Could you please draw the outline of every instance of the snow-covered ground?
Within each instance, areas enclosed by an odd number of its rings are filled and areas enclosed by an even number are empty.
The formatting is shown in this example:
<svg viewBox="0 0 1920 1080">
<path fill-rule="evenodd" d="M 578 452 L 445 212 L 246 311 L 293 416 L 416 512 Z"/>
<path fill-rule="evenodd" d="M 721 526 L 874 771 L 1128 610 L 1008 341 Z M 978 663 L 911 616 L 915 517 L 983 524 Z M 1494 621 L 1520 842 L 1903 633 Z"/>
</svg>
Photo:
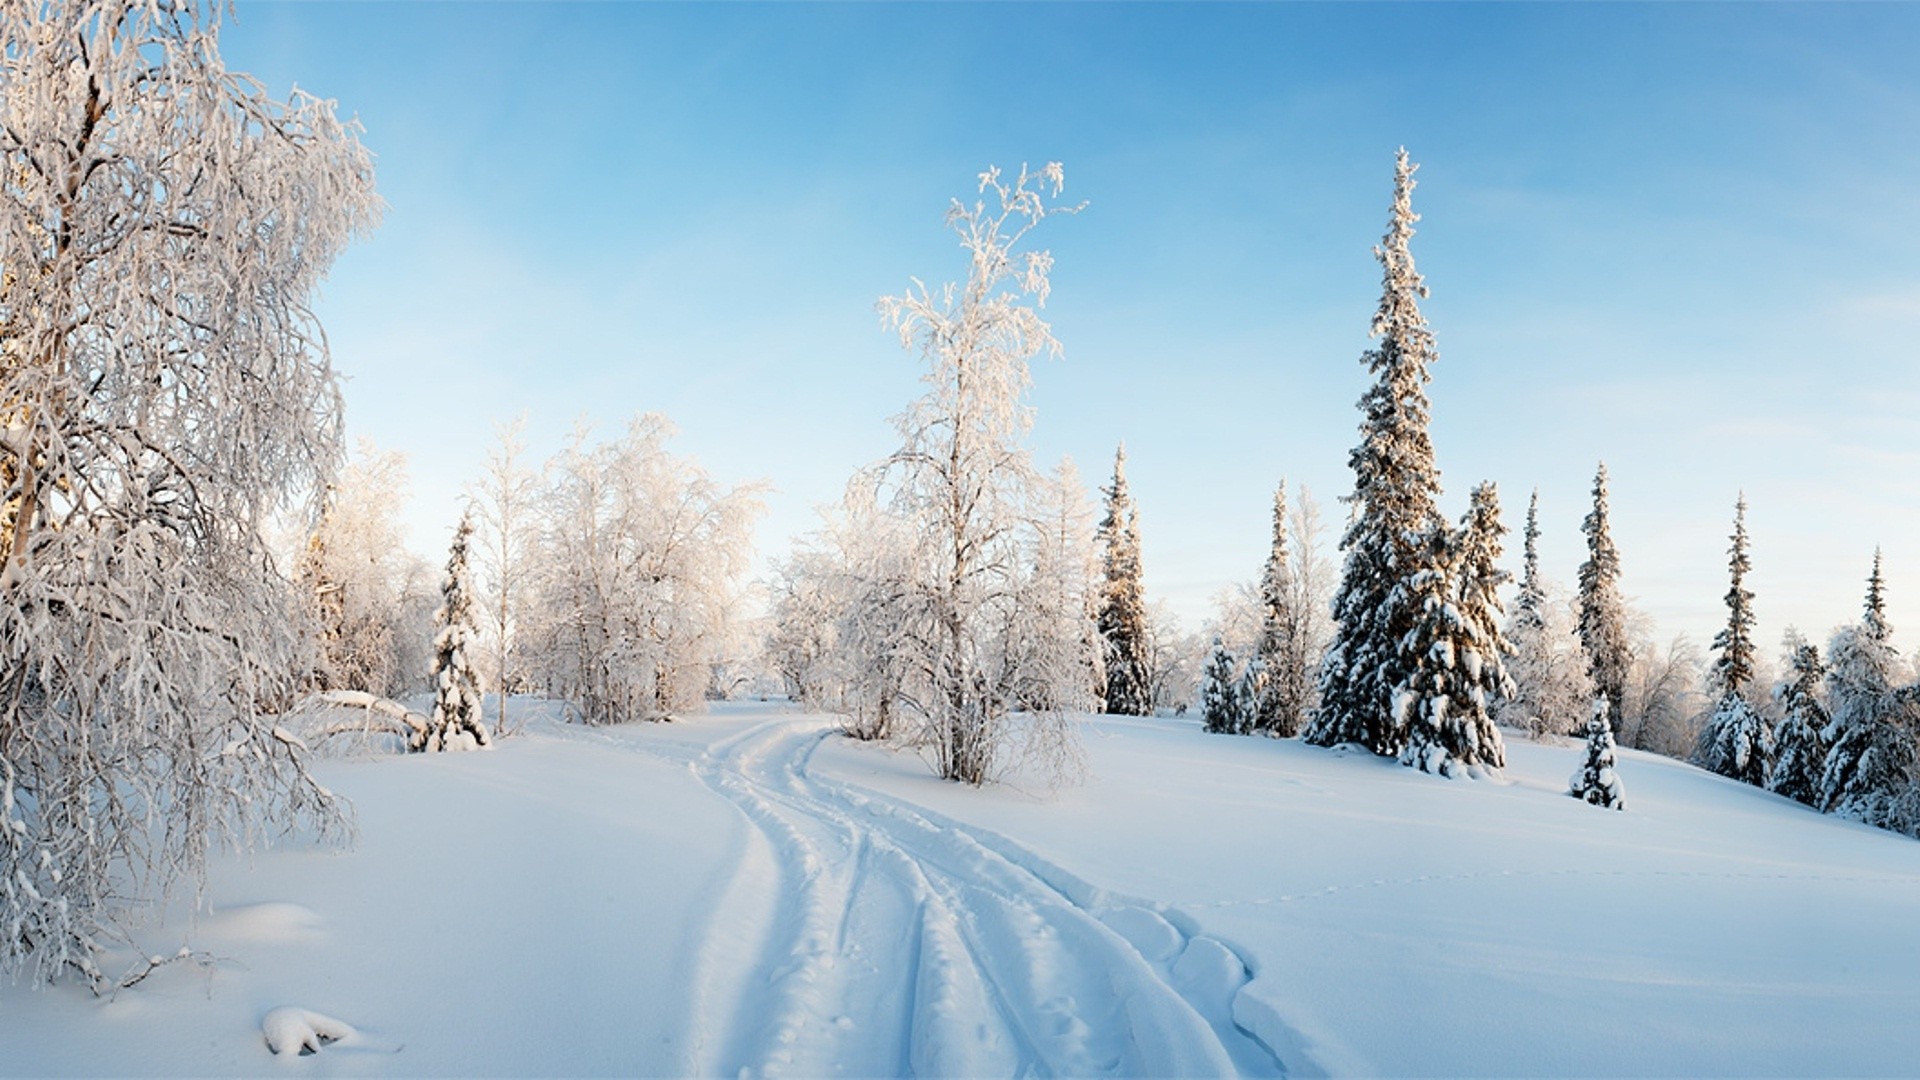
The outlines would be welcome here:
<svg viewBox="0 0 1920 1080">
<path fill-rule="evenodd" d="M 174 962 L 110 1001 L 74 989 L 0 988 L 0 1074 L 907 1074 L 1911 1074 L 1920 1053 L 1920 844 L 1829 818 L 1674 762 L 1623 752 L 1627 812 L 1595 810 L 1560 794 L 1580 748 L 1513 742 L 1502 781 L 1445 782 L 1363 755 L 1201 733 L 1192 721 L 1099 718 L 1087 726 L 1091 779 L 1055 794 L 1018 785 L 978 791 L 934 781 L 913 755 L 837 738 L 829 720 L 753 703 L 681 723 L 591 730 L 543 721 L 490 752 L 326 763 L 322 778 L 356 803 L 362 839 L 347 853 L 291 847 L 215 865 L 208 911 L 143 929 L 142 949 L 169 956 L 187 940 L 215 963 Z"/>
</svg>

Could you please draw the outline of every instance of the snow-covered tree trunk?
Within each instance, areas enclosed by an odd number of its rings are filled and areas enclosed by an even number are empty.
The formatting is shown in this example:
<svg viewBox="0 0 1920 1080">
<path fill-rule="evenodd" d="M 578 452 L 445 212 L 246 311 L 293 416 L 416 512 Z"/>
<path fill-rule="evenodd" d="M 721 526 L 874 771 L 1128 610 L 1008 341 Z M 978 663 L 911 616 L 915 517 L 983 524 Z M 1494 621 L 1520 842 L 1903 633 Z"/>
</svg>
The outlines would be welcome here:
<svg viewBox="0 0 1920 1080">
<path fill-rule="evenodd" d="M 1620 560 L 1610 533 L 1608 475 L 1603 462 L 1597 469 L 1593 490 L 1593 507 L 1581 525 L 1587 539 L 1589 556 L 1578 571 L 1579 636 L 1587 654 L 1596 691 L 1608 700 L 1611 717 L 1621 717 L 1632 658 L 1627 634 L 1624 603 L 1619 592 Z"/>
<path fill-rule="evenodd" d="M 1439 479 L 1428 430 L 1430 406 L 1425 387 L 1436 355 L 1433 337 L 1417 304 L 1428 292 L 1415 267 L 1409 244 L 1419 217 L 1410 209 L 1415 169 L 1403 148 L 1397 158 L 1393 203 L 1387 232 L 1375 253 L 1383 268 L 1382 296 L 1370 330 L 1379 343 L 1361 358 L 1376 381 L 1360 400 L 1362 440 L 1349 457 L 1355 477 L 1351 519 L 1340 545 L 1347 555 L 1333 607 L 1337 631 L 1320 670 L 1320 706 L 1304 737 L 1317 746 L 1356 742 L 1380 755 L 1397 756 L 1406 743 L 1403 715 L 1395 707 L 1395 692 L 1409 681 L 1401 645 L 1420 615 L 1420 600 L 1408 586 L 1416 574 L 1429 571 L 1430 538 L 1447 527 L 1438 512 Z"/>
<path fill-rule="evenodd" d="M 428 727 L 409 743 L 410 751 L 437 751 L 486 747 L 491 742 L 483 720 L 484 705 L 478 676 L 473 665 L 475 639 L 473 600 L 468 552 L 472 528 L 471 518 L 463 515 L 452 542 L 442 594 L 444 602 L 436 614 L 435 657 L 432 676 L 436 699 Z"/>
<path fill-rule="evenodd" d="M 1117 448 L 1112 483 L 1102 490 L 1106 497 L 1106 513 L 1098 527 L 1105 581 L 1098 623 L 1106 654 L 1103 686 L 1104 712 L 1117 715 L 1149 715 L 1153 709 L 1151 660 L 1148 655 L 1150 634 L 1142 577 L 1143 572 L 1137 510 L 1128 489 L 1125 471 L 1125 445 Z"/>
<path fill-rule="evenodd" d="M 1586 726 L 1587 756 L 1583 767 L 1570 781 L 1569 793 L 1574 797 L 1592 805 L 1615 809 L 1624 809 L 1623 787 L 1617 772 L 1616 751 L 1608 715 L 1606 699 L 1602 695 L 1593 701 L 1593 715 Z"/>
<path fill-rule="evenodd" d="M 302 749 L 262 712 L 289 701 L 302 651 L 284 605 L 288 584 L 271 567 L 262 523 L 277 506 L 324 483 L 338 458 L 339 397 L 308 298 L 343 245 L 377 217 L 370 157 L 327 103 L 299 94 L 283 104 L 220 64 L 215 9 L 190 2 L 13 3 L 0 13 L 0 477 L 0 807 L 0 974 L 46 981 L 71 971 L 99 981 L 96 950 L 125 907 L 200 874 L 212 843 L 252 841 L 301 821 L 337 827 L 340 808 L 307 774 Z"/>
</svg>

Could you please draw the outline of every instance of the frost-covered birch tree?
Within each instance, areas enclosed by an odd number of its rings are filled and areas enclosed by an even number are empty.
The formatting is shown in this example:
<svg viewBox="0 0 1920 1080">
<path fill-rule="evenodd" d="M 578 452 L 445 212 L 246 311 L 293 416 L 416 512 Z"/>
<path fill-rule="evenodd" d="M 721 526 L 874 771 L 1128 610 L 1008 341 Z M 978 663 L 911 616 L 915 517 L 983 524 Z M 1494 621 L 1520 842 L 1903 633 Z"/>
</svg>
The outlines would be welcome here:
<svg viewBox="0 0 1920 1080">
<path fill-rule="evenodd" d="M 734 594 L 751 554 L 751 526 L 762 508 L 756 486 L 723 488 L 694 463 L 669 453 L 665 445 L 674 428 L 662 415 L 636 416 L 620 439 L 596 445 L 584 426 L 548 469 L 550 482 L 544 495 L 536 597 L 538 634 L 530 658 L 553 690 L 576 705 L 587 722 L 596 724 L 665 719 L 700 706 L 714 660 L 728 641 Z"/>
<path fill-rule="evenodd" d="M 525 414 L 498 428 L 498 442 L 488 455 L 482 479 L 471 492 L 471 503 L 477 513 L 482 537 L 480 546 L 487 585 L 480 618 L 487 632 L 490 674 L 499 700 L 495 731 L 502 736 L 510 735 L 508 697 L 515 684 L 513 662 L 531 546 L 536 538 L 534 514 L 539 491 L 538 476 L 523 465 Z"/>
<path fill-rule="evenodd" d="M 941 777 L 979 785 L 995 776 L 1014 740 L 1007 720 L 1025 674 L 1004 640 L 1018 617 L 1024 560 L 1021 525 L 1034 474 L 1024 442 L 1032 417 L 1025 400 L 1031 359 L 1060 349 L 1041 312 L 1050 292 L 1051 253 L 1026 246 L 1030 235 L 1048 216 L 1077 209 L 1056 204 L 1065 179 L 1059 163 L 1009 179 L 994 167 L 980 174 L 977 200 L 952 202 L 945 219 L 968 257 L 967 279 L 933 290 L 916 279 L 908 292 L 879 301 L 881 315 L 906 347 L 924 358 L 926 392 L 895 421 L 903 441 L 883 469 L 890 510 L 906 522 L 915 541 L 911 583 L 917 596 L 903 607 L 907 674 L 899 696 L 919 744 Z M 1044 754 L 1072 743 L 1069 727 L 1029 745 Z M 1046 728 L 1059 714 L 1038 713 L 1034 723 Z"/>
<path fill-rule="evenodd" d="M 1095 707 L 1105 654 L 1098 628 L 1100 567 L 1094 543 L 1094 518 L 1078 471 L 1070 459 L 1063 459 L 1051 475 L 1036 478 L 1032 492 L 1030 561 L 1013 648 L 1022 655 L 1023 683 L 1019 696 L 1021 706 L 1035 712 L 1085 711 Z"/>
<path fill-rule="evenodd" d="M 0 5 L 0 476 L 0 820 L 0 973 L 47 981 L 72 971 L 99 983 L 99 957 L 124 908 L 201 874 L 208 848 L 220 840 L 251 841 L 300 821 L 337 824 L 334 801 L 307 776 L 301 751 L 262 710 L 289 697 L 301 650 L 263 534 L 266 517 L 295 494 L 322 486 L 338 458 L 339 396 L 309 298 L 335 256 L 378 216 L 370 157 L 329 103 L 297 93 L 283 103 L 220 63 L 218 10 L 208 4 L 75 1 Z"/>
<path fill-rule="evenodd" d="M 1362 442 L 1349 454 L 1355 478 L 1350 521 L 1339 546 L 1347 554 L 1334 604 L 1335 636 L 1320 669 L 1320 706 L 1304 737 L 1316 746 L 1356 742 L 1383 756 L 1398 756 L 1405 743 L 1405 727 L 1394 711 L 1394 691 L 1408 681 L 1401 646 L 1420 614 L 1421 601 L 1408 585 L 1430 569 L 1439 546 L 1430 542 L 1447 528 L 1437 508 L 1439 477 L 1428 429 L 1431 406 L 1425 389 L 1436 354 L 1433 336 L 1417 304 L 1428 292 L 1409 249 L 1419 216 L 1410 208 L 1416 167 L 1402 148 L 1397 157 L 1393 201 L 1387 230 L 1374 255 L 1383 267 L 1382 295 L 1370 329 L 1378 344 L 1360 358 L 1375 380 L 1360 401 Z"/>
<path fill-rule="evenodd" d="M 383 696 L 397 693 L 422 672 L 409 670 L 412 639 L 432 632 L 411 617 L 422 577 L 403 541 L 399 514 L 409 492 L 405 456 L 395 451 L 379 451 L 365 439 L 323 497 L 323 509 L 294 575 L 313 619 L 317 655 L 309 682 L 312 689 L 361 691 Z"/>
<path fill-rule="evenodd" d="M 410 741 L 409 750 L 438 751 L 484 747 L 491 741 L 483 720 L 483 702 L 479 677 L 474 665 L 476 640 L 474 601 L 468 551 L 472 532 L 471 516 L 463 516 L 452 540 L 442 593 L 442 606 L 436 611 L 435 657 L 431 680 L 436 698 L 428 726 Z"/>
</svg>

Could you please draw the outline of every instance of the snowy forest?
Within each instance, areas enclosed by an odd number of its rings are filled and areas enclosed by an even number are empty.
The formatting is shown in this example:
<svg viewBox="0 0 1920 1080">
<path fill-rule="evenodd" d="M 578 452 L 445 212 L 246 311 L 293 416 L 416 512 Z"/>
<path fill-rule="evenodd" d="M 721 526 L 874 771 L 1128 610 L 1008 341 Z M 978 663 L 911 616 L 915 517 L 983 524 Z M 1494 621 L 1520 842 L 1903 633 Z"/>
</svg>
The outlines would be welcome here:
<svg viewBox="0 0 1920 1080">
<path fill-rule="evenodd" d="M 1486 482 L 1443 490 L 1431 387 L 1447 380 L 1415 261 L 1417 164 L 1406 149 L 1381 151 L 1380 291 L 1355 372 L 1357 437 L 1344 457 L 1353 485 L 1330 504 L 1300 481 L 1301 462 L 1274 461 L 1265 563 L 1233 569 L 1205 624 L 1187 628 L 1152 594 L 1142 548 L 1157 513 L 1130 489 L 1125 430 L 1090 478 L 1074 460 L 1035 461 L 1033 387 L 1062 348 L 1050 321 L 1054 231 L 1094 213 L 1060 163 L 983 168 L 944 209 L 952 265 L 885 267 L 905 284 L 875 302 L 879 324 L 919 375 L 919 393 L 890 418 L 892 450 L 843 467 L 844 495 L 777 553 L 755 548 L 768 483 L 720 480 L 675 446 L 675 422 L 651 410 L 609 430 L 582 421 L 555 455 L 537 460 L 526 418 L 497 417 L 491 454 L 473 462 L 449 549 L 429 559 L 408 549 L 406 456 L 345 435 L 348 415 L 314 297 L 337 257 L 381 225 L 373 156 L 334 102 L 297 92 L 280 99 L 220 61 L 221 15 L 211 4 L 104 1 L 7 6 L 0 20 L 5 215 L 0 215 L 0 646 L 0 980 L 114 993 L 200 955 L 123 957 L 146 913 L 202 891 L 222 853 L 293 842 L 346 845 L 371 828 L 322 777 L 330 763 L 455 750 L 503 756 L 545 730 L 683 732 L 743 701 L 828 718 L 846 747 L 894 747 L 958 793 L 1004 784 L 1057 799 L 1099 774 L 1090 731 L 1111 718 L 1154 718 L 1206 740 L 1207 753 L 1262 763 L 1268 740 L 1290 741 L 1327 761 L 1384 759 L 1424 784 L 1497 788 L 1516 746 L 1562 747 L 1580 766 L 1558 790 L 1599 821 L 1627 820 L 1638 804 L 1625 752 L 1675 759 L 1834 817 L 1920 838 L 1920 669 L 1895 649 L 1883 563 L 1913 553 L 1861 540 L 1861 608 L 1771 642 L 1758 640 L 1747 495 L 1727 491 L 1726 578 L 1696 585 L 1725 599 L 1725 624 L 1709 643 L 1663 637 L 1632 596 L 1635 551 L 1616 547 L 1609 512 L 1632 498 L 1595 462 L 1589 505 L 1570 511 Z M 785 812 L 703 758 L 692 770 L 760 823 Z M 279 1014 L 266 1039 L 334 1043 L 324 1017 Z M 998 1071 L 1007 1061 L 911 1050 L 914 1071 Z M 1578 566 L 1543 566 L 1540 537 L 1560 528 L 1585 540 Z M 1217 1060 L 1160 1062 L 1179 1072 L 1246 1064 L 1233 1044 Z"/>
</svg>

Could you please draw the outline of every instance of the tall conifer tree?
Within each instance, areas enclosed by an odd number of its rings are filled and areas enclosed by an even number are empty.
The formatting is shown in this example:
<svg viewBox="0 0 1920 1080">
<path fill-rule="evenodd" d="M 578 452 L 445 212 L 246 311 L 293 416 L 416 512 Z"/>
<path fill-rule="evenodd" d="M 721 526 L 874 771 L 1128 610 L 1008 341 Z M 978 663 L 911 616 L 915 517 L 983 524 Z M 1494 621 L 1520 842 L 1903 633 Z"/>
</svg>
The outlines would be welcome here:
<svg viewBox="0 0 1920 1080">
<path fill-rule="evenodd" d="M 1730 589 L 1726 596 L 1730 621 L 1716 636 L 1712 645 L 1719 653 L 1712 668 L 1712 680 L 1721 693 L 1715 711 L 1702 731 L 1695 757 L 1696 763 L 1715 772 L 1758 786 L 1765 786 L 1776 753 L 1773 726 L 1747 701 L 1756 666 L 1753 639 L 1753 594 L 1743 584 L 1750 567 L 1745 516 L 1747 504 L 1742 493 L 1736 505 L 1736 521 L 1730 549 Z"/>
<path fill-rule="evenodd" d="M 1333 608 L 1338 630 L 1321 669 L 1321 705 L 1305 737 L 1319 746 L 1355 741 L 1382 755 L 1398 755 L 1405 743 L 1405 728 L 1393 709 L 1393 693 L 1409 679 L 1400 646 L 1419 614 L 1419 599 L 1406 585 L 1438 554 L 1432 540 L 1446 529 L 1437 509 L 1439 480 L 1428 429 L 1430 406 L 1425 387 L 1436 355 L 1433 337 L 1417 303 L 1428 294 L 1409 247 L 1419 217 L 1410 208 L 1416 168 L 1402 148 L 1397 157 L 1393 204 L 1386 234 L 1374 254 L 1383 267 L 1382 296 L 1370 330 L 1379 343 L 1360 358 L 1376 381 L 1360 400 L 1362 441 L 1349 455 L 1355 478 L 1350 522 L 1340 544 L 1346 556 Z"/>
<path fill-rule="evenodd" d="M 1825 734 L 1828 745 L 1819 793 L 1821 808 L 1873 824 L 1883 824 L 1901 788 L 1908 783 L 1916 754 L 1910 727 L 1912 709 L 1894 688 L 1901 675 L 1898 655 L 1891 642 L 1892 628 L 1887 618 L 1880 552 L 1876 549 L 1862 622 L 1837 632 L 1830 646 L 1827 678 L 1830 718 Z"/>
<path fill-rule="evenodd" d="M 1589 558 L 1579 569 L 1578 582 L 1579 636 L 1587 652 L 1596 692 L 1607 699 L 1610 717 L 1620 718 L 1625 686 L 1631 659 L 1625 624 L 1624 604 L 1619 593 L 1620 559 L 1610 534 L 1607 471 L 1603 462 L 1597 469 L 1593 490 L 1593 508 L 1583 521 L 1582 529 L 1587 539 Z"/>
<path fill-rule="evenodd" d="M 1112 485 L 1102 489 L 1106 497 L 1106 514 L 1098 527 L 1106 579 L 1097 624 L 1106 649 L 1104 700 L 1106 713 L 1122 715 L 1149 715 L 1152 709 L 1150 642 L 1143 586 L 1137 512 L 1127 487 L 1124 444 L 1116 452 Z"/>
<path fill-rule="evenodd" d="M 1259 593 L 1263 621 L 1257 654 L 1260 674 L 1253 689 L 1254 729 L 1276 737 L 1291 737 L 1299 732 L 1310 694 L 1307 613 L 1301 611 L 1288 546 L 1286 488 L 1283 480 L 1274 495 L 1271 549 L 1262 574 Z"/>
</svg>

